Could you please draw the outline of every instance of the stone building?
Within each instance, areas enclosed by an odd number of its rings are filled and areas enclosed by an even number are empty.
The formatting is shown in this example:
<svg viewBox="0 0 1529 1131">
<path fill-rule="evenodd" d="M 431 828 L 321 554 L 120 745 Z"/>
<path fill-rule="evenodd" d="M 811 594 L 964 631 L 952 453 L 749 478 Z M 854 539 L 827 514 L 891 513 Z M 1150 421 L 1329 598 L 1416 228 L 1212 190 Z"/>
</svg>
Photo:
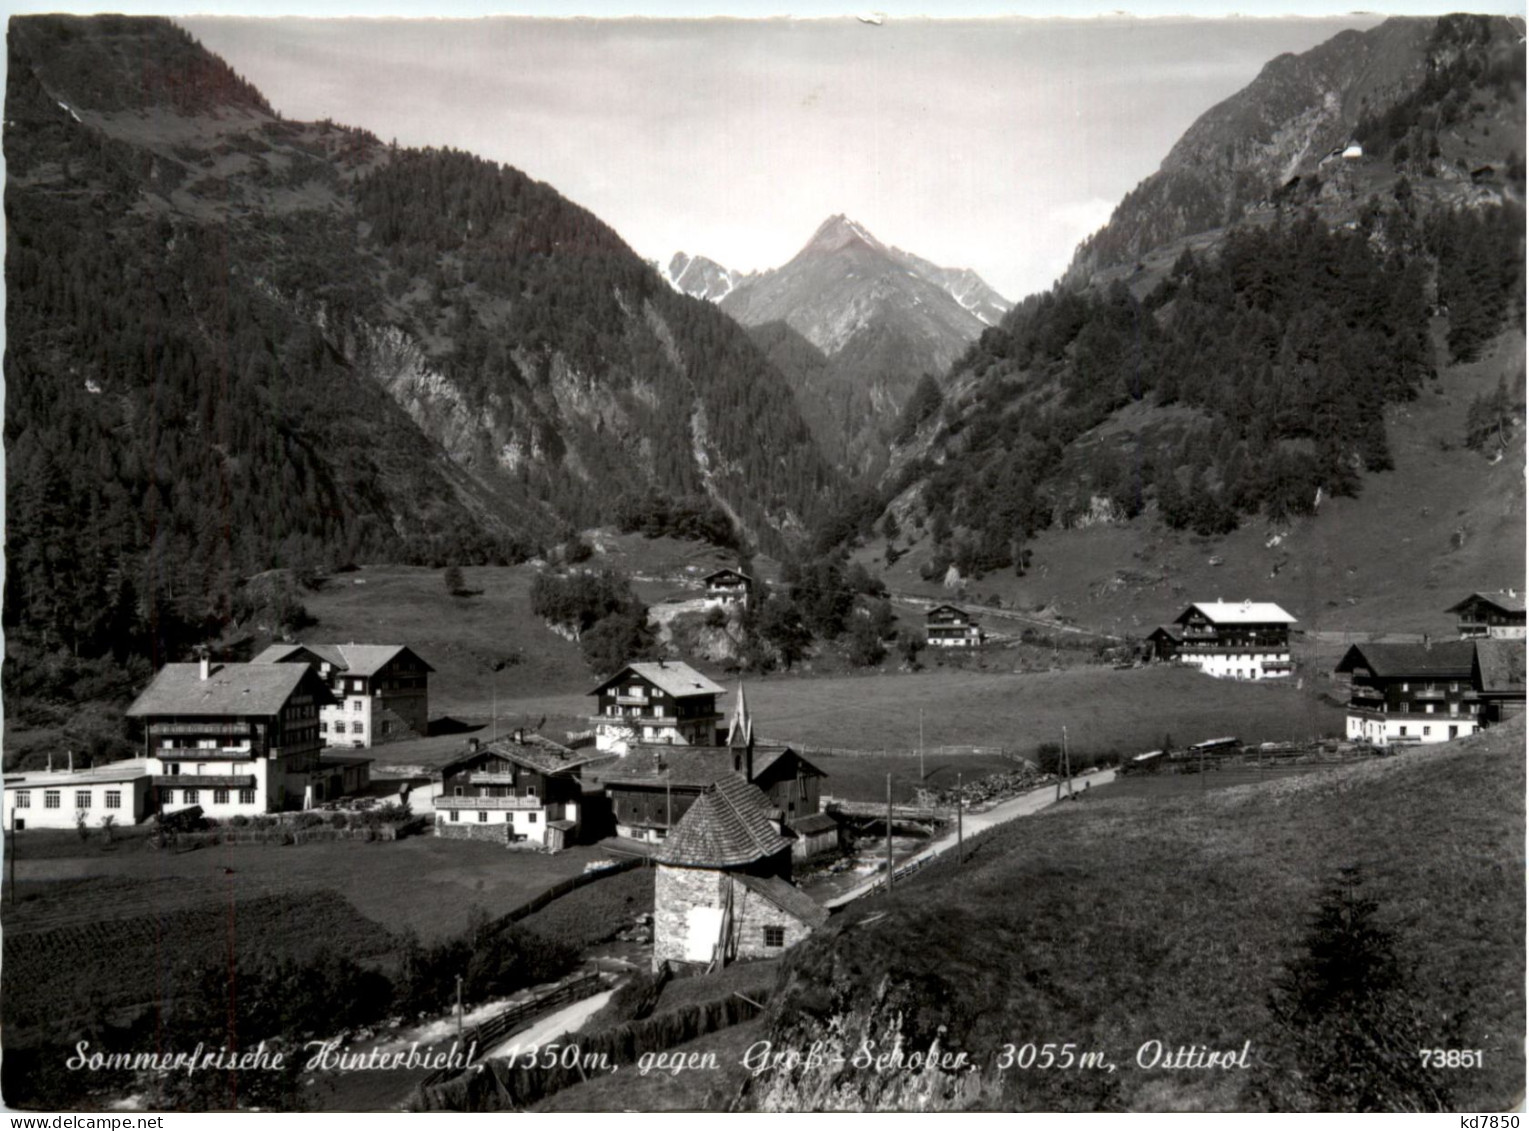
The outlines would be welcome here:
<svg viewBox="0 0 1529 1131">
<path fill-rule="evenodd" d="M 828 910 L 790 883 L 792 842 L 771 817 L 772 807 L 763 792 L 736 773 L 721 777 L 695 800 L 656 855 L 653 969 L 667 962 L 711 968 L 739 960 L 775 957 L 827 922 Z"/>
</svg>

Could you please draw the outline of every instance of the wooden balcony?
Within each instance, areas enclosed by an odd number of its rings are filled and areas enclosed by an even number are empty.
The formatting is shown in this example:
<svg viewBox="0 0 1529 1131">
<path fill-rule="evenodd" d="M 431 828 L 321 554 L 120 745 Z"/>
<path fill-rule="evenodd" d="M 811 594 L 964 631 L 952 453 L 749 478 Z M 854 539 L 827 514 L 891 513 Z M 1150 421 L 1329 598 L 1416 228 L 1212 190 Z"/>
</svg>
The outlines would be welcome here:
<svg viewBox="0 0 1529 1131">
<path fill-rule="evenodd" d="M 519 811 L 538 810 L 544 807 L 544 799 L 537 797 L 492 797 L 440 796 L 433 799 L 433 805 L 436 811 L 457 809 L 478 810 L 515 810 Z"/>
<path fill-rule="evenodd" d="M 1443 689 L 1424 689 L 1411 692 L 1412 698 L 1417 701 L 1441 701 L 1447 698 L 1447 692 Z"/>
<path fill-rule="evenodd" d="M 626 706 L 647 706 L 651 700 L 645 695 L 634 696 L 618 694 L 615 698 L 615 702 L 619 705 Z"/>
<path fill-rule="evenodd" d="M 150 783 L 157 788 L 203 789 L 223 788 L 234 789 L 256 789 L 256 775 L 240 775 L 183 774 L 179 775 L 154 775 Z"/>
<path fill-rule="evenodd" d="M 148 731 L 151 736 L 197 735 L 248 736 L 253 734 L 253 725 L 247 722 L 155 722 L 149 724 Z"/>
<path fill-rule="evenodd" d="M 516 777 L 513 773 L 484 771 L 468 773 L 468 782 L 472 784 L 514 786 Z"/>
</svg>

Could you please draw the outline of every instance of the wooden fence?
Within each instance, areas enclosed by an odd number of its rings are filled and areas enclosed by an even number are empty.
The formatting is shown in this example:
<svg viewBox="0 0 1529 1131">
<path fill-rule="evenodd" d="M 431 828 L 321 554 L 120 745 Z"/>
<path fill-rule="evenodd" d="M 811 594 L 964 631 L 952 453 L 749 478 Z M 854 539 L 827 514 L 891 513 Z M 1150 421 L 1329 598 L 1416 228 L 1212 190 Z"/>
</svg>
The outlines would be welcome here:
<svg viewBox="0 0 1529 1131">
<path fill-rule="evenodd" d="M 761 743 L 776 745 L 787 745 L 804 757 L 810 758 L 815 755 L 839 757 L 919 757 L 919 751 L 916 747 L 907 749 L 887 748 L 867 749 L 801 745 L 773 739 L 759 739 Z M 923 755 L 926 759 L 932 758 L 974 756 L 1020 758 L 1018 751 L 1002 746 L 944 745 L 924 747 Z"/>
<path fill-rule="evenodd" d="M 598 973 L 590 973 L 509 1008 L 465 1030 L 457 1047 L 465 1049 L 477 1047 L 479 1057 L 501 1041 L 540 1017 L 562 1006 L 599 993 L 604 983 Z M 469 1065 L 438 1069 L 426 1076 L 419 1085 L 423 1090 L 465 1070 Z"/>
</svg>

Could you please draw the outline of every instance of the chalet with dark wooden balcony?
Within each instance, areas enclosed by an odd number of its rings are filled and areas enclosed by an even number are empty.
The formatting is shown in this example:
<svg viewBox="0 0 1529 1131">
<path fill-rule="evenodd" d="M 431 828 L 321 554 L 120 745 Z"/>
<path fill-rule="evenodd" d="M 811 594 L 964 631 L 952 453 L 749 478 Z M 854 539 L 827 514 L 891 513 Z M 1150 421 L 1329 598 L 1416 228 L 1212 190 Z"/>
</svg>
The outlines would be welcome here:
<svg viewBox="0 0 1529 1131">
<path fill-rule="evenodd" d="M 625 754 L 633 743 L 709 746 L 717 743 L 717 725 L 722 717 L 717 710 L 717 698 L 725 690 L 685 663 L 670 660 L 630 664 L 589 693 L 597 699 L 597 712 L 590 720 L 595 732 L 595 745 L 599 751 Z"/>
<path fill-rule="evenodd" d="M 255 658 L 255 663 L 304 663 L 313 667 L 329 687 L 334 701 L 321 711 L 319 730 L 324 745 L 333 747 L 362 748 L 400 739 L 425 736 L 428 732 L 428 679 L 434 668 L 405 645 L 273 644 Z"/>
<path fill-rule="evenodd" d="M 792 849 L 768 797 L 739 774 L 729 773 L 716 780 L 694 800 L 655 856 L 654 970 L 667 963 L 714 968 L 739 959 L 775 957 L 827 922 L 829 912 L 790 882 Z"/>
<path fill-rule="evenodd" d="M 1182 663 L 1217 678 L 1263 679 L 1289 676 L 1293 668 L 1289 642 L 1290 629 L 1297 619 L 1274 603 L 1246 601 L 1239 603 L 1217 601 L 1192 603 L 1171 625 L 1160 626 L 1150 636 L 1155 659 Z"/>
<path fill-rule="evenodd" d="M 1512 589 L 1474 594 L 1447 610 L 1457 615 L 1460 639 L 1476 639 L 1489 638 L 1522 640 L 1526 638 L 1526 615 L 1524 594 Z"/>
<path fill-rule="evenodd" d="M 519 733 L 484 745 L 470 739 L 467 753 L 441 767 L 439 790 L 433 799 L 436 835 L 460 839 L 476 839 L 555 852 L 578 842 L 582 815 L 582 788 L 579 770 L 590 758 L 540 735 Z"/>
<path fill-rule="evenodd" d="M 718 607 L 746 606 L 751 598 L 753 582 L 749 576 L 735 569 L 725 568 L 707 575 L 704 579 L 707 602 Z"/>
<path fill-rule="evenodd" d="M 1475 641 L 1475 658 L 1473 668 L 1473 682 L 1480 706 L 1483 725 L 1495 724 L 1525 713 L 1525 689 L 1526 645 L 1523 641 L 1508 639 L 1483 639 Z"/>
<path fill-rule="evenodd" d="M 954 605 L 944 604 L 930 609 L 926 614 L 926 638 L 928 645 L 936 647 L 979 647 L 985 642 L 985 634 L 974 617 L 964 610 Z"/>
<path fill-rule="evenodd" d="M 326 684 L 309 665 L 214 663 L 205 659 L 198 663 L 167 664 L 126 712 L 143 723 L 146 765 L 154 792 L 151 799 L 159 812 L 198 805 L 213 818 L 303 808 L 341 795 L 346 768 L 322 762 L 318 728 L 320 711 L 334 701 Z"/>
<path fill-rule="evenodd" d="M 1475 680 L 1476 645 L 1468 641 L 1447 641 L 1430 644 L 1370 643 L 1353 645 L 1339 662 L 1335 672 L 1348 677 L 1349 697 L 1346 734 L 1349 739 L 1382 747 L 1403 744 L 1435 743 L 1472 734 L 1484 724 L 1482 705 Z"/>
</svg>

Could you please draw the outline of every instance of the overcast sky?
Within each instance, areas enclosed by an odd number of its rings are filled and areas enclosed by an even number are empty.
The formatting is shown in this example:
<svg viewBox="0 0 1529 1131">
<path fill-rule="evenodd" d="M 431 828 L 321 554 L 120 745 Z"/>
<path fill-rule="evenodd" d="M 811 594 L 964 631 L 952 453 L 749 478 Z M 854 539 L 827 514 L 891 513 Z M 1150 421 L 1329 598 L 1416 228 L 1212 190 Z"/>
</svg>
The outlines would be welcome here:
<svg viewBox="0 0 1529 1131">
<path fill-rule="evenodd" d="M 796 20 L 561 20 L 518 17 L 468 20 L 268 19 L 181 16 L 177 20 L 252 82 L 290 119 L 332 118 L 408 145 L 451 146 L 516 166 L 601 216 L 641 255 L 665 263 L 676 249 L 702 254 L 743 271 L 777 266 L 791 257 L 827 215 L 844 212 L 884 240 L 944 265 L 973 267 L 1011 300 L 1051 285 L 1078 241 L 1102 223 L 1121 196 L 1152 171 L 1198 114 L 1247 84 L 1278 53 L 1309 49 L 1345 27 L 1372 27 L 1378 16 L 1266 19 L 929 20 L 890 16 L 879 26 L 849 18 Z"/>
</svg>

